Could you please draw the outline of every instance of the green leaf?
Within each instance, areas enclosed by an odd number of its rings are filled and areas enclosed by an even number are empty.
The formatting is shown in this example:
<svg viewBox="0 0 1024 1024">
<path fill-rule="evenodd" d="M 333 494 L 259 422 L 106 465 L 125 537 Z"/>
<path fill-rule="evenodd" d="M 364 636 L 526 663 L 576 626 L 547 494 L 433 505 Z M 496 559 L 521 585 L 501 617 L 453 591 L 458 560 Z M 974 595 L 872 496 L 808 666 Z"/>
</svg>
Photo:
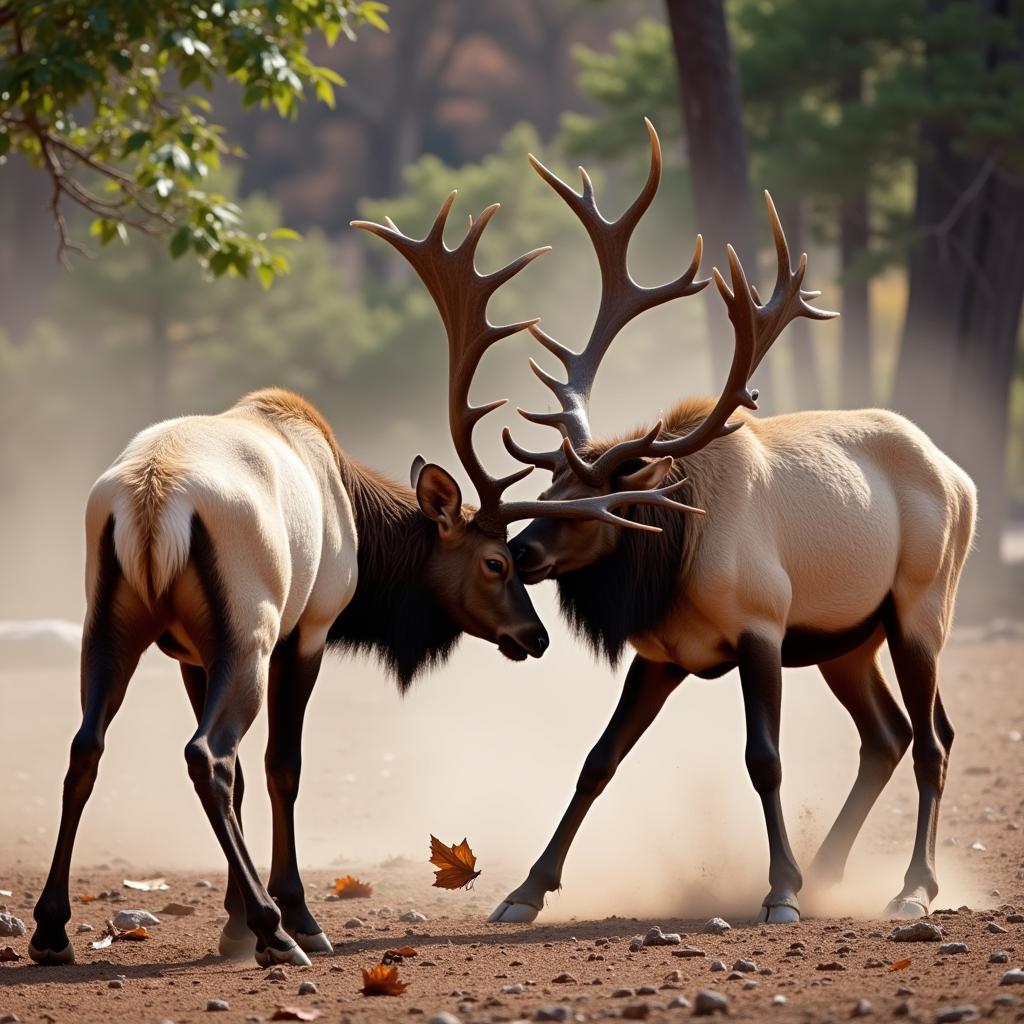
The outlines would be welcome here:
<svg viewBox="0 0 1024 1024">
<path fill-rule="evenodd" d="M 186 252 L 190 246 L 192 237 L 190 228 L 183 226 L 173 236 L 169 245 L 169 250 L 172 258 L 177 259 Z"/>
<path fill-rule="evenodd" d="M 151 141 L 152 137 L 150 131 L 136 131 L 131 134 L 125 142 L 123 152 L 127 155 L 138 150 Z"/>
<path fill-rule="evenodd" d="M 280 227 L 271 231 L 268 237 L 273 240 L 301 241 L 301 235 L 294 230 L 286 227 Z"/>
<path fill-rule="evenodd" d="M 266 290 L 270 288 L 274 281 L 275 277 L 275 272 L 273 268 L 266 264 L 259 264 L 256 269 L 262 287 Z"/>
</svg>

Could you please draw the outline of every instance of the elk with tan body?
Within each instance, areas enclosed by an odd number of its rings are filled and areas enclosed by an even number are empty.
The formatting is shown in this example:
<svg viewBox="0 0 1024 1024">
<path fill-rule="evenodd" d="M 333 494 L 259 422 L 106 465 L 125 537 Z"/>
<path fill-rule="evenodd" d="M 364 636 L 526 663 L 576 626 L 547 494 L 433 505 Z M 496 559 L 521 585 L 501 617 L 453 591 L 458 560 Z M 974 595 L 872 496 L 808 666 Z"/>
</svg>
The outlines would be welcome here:
<svg viewBox="0 0 1024 1024">
<path fill-rule="evenodd" d="M 713 272 L 735 332 L 735 355 L 720 399 L 682 401 L 651 428 L 614 441 L 593 439 L 586 409 L 599 363 L 619 330 L 658 294 L 633 283 L 626 266 L 629 236 L 657 190 L 661 161 L 657 136 L 648 122 L 652 149 L 651 173 L 641 195 L 623 218 L 611 224 L 600 215 L 586 173 L 579 194 L 534 160 L 534 167 L 575 212 L 593 240 L 603 277 L 600 307 L 589 342 L 576 354 L 532 326 L 532 333 L 566 368 L 565 382 L 534 368 L 559 401 L 559 411 L 525 417 L 560 429 L 563 444 L 551 453 L 526 452 L 505 433 L 506 447 L 520 460 L 553 472 L 543 500 L 573 500 L 681 482 L 679 497 L 707 514 L 695 517 L 636 509 L 636 521 L 664 530 L 661 538 L 604 524 L 535 522 L 509 542 L 521 576 L 529 584 L 553 577 L 569 625 L 614 663 L 627 643 L 636 651 L 618 706 L 583 767 L 575 793 L 554 835 L 525 880 L 492 914 L 491 921 L 532 921 L 561 881 L 566 854 L 589 809 L 671 694 L 688 674 L 710 679 L 738 666 L 746 720 L 746 765 L 762 803 L 768 832 L 770 886 L 759 919 L 774 922 L 798 921 L 801 874 L 787 839 L 780 798 L 779 724 L 783 666 L 816 665 L 856 725 L 861 741 L 860 766 L 852 791 L 814 860 L 813 874 L 827 884 L 841 879 L 852 842 L 899 760 L 911 743 L 919 794 L 917 837 L 903 888 L 887 909 L 891 916 L 923 916 L 937 892 L 934 864 L 936 826 L 953 732 L 937 690 L 937 659 L 950 630 L 958 579 L 972 540 L 976 499 L 972 480 L 911 423 L 888 411 L 808 412 L 758 419 L 741 410 L 757 408 L 748 381 L 767 350 L 793 317 L 830 318 L 806 303 L 819 293 L 802 291 L 806 255 L 794 272 L 781 225 L 766 195 L 779 264 L 774 294 L 763 304 L 730 246 L 730 284 Z M 878 665 L 878 650 L 887 641 L 909 720 L 893 698 Z"/>
<path fill-rule="evenodd" d="M 416 458 L 410 488 L 389 481 L 342 453 L 321 415 L 299 396 L 280 390 L 257 391 L 218 416 L 192 416 L 160 423 L 140 433 L 92 489 L 87 506 L 87 611 L 81 659 L 82 724 L 73 740 L 58 837 L 49 877 L 37 903 L 30 955 L 40 963 L 69 963 L 75 956 L 64 927 L 70 917 L 69 872 L 75 834 L 95 781 L 107 731 L 143 652 L 154 643 L 178 662 L 199 726 L 184 750 L 188 770 L 230 868 L 221 953 L 256 956 L 258 963 L 309 963 L 307 953 L 329 952 L 332 946 L 307 908 L 297 865 L 293 813 L 299 782 L 303 717 L 326 647 L 369 649 L 407 686 L 419 669 L 443 662 L 463 631 L 490 641 L 514 661 L 543 654 L 549 639 L 512 564 L 505 537 L 508 523 L 541 515 L 604 517 L 629 500 L 669 506 L 671 487 L 635 495 L 596 496 L 568 502 L 505 502 L 502 492 L 528 468 L 500 481 L 488 475 L 473 450 L 472 431 L 481 417 L 503 402 L 473 408 L 467 396 L 480 359 L 492 345 L 528 324 L 490 325 L 485 308 L 492 293 L 544 250 L 536 250 L 487 276 L 476 273 L 473 259 L 481 233 L 497 207 L 487 209 L 455 250 L 441 239 L 454 192 L 424 240 L 407 239 L 390 226 L 359 224 L 397 245 L 425 280 L 441 312 L 449 341 L 449 422 L 457 453 L 481 500 L 479 511 L 463 505 L 459 486 L 447 471 Z M 260 880 L 244 842 L 240 817 L 243 783 L 236 750 L 266 697 L 268 705 L 267 777 L 273 812 L 272 867 L 266 889 Z"/>
</svg>

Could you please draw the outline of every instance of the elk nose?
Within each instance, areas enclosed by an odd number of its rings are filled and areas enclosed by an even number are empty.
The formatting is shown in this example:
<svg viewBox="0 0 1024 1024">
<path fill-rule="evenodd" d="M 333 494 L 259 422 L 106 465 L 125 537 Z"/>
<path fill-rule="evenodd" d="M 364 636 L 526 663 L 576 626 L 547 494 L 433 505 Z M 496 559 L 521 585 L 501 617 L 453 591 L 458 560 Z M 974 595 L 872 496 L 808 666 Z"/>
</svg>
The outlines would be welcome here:
<svg viewBox="0 0 1024 1024">
<path fill-rule="evenodd" d="M 528 645 L 528 649 L 533 656 L 538 658 L 542 656 L 550 644 L 549 636 L 545 628 L 541 627 L 534 632 L 532 639 L 532 644 Z"/>
</svg>

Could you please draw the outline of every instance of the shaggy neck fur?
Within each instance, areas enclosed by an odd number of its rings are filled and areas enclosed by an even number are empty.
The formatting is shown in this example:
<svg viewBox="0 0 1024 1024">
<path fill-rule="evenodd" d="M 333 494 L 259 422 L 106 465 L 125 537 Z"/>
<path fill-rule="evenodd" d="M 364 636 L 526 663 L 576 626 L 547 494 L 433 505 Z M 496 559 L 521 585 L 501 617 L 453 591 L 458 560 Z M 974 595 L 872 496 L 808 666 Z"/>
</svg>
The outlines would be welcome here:
<svg viewBox="0 0 1024 1024">
<path fill-rule="evenodd" d="M 423 515 L 411 490 L 394 483 L 347 458 L 342 457 L 342 478 L 353 505 L 358 537 L 358 583 L 354 597 L 332 626 L 328 639 L 329 644 L 372 653 L 395 675 L 403 693 L 420 670 L 440 665 L 450 655 L 461 633 L 460 627 L 427 586 L 429 562 L 436 545 L 437 526 Z"/>
<path fill-rule="evenodd" d="M 628 640 L 654 630 L 663 622 L 683 594 L 702 527 L 703 517 L 649 506 L 635 506 L 617 513 L 632 520 L 660 527 L 662 534 L 619 528 L 616 547 L 610 555 L 590 565 L 558 577 L 560 605 L 568 624 L 597 653 L 616 665 Z M 715 447 L 723 442 L 717 441 L 687 460 L 675 462 L 665 484 L 687 477 L 688 484 L 672 496 L 679 502 L 705 508 L 713 498 Z M 685 434 L 709 412 L 713 403 L 708 400 L 693 400 L 679 404 L 664 417 L 666 425 L 662 438 Z M 622 438 L 597 443 L 587 455 L 591 461 Z M 646 428 L 632 432 L 629 436 L 642 436 Z"/>
</svg>

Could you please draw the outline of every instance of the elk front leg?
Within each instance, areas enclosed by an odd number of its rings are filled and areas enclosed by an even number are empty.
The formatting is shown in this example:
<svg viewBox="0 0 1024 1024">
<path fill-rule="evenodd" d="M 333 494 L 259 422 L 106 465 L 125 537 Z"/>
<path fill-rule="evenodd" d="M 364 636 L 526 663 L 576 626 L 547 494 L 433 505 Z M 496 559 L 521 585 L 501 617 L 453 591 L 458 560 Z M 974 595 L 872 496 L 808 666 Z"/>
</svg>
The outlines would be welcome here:
<svg viewBox="0 0 1024 1024">
<path fill-rule="evenodd" d="M 738 660 L 745 713 L 747 735 L 745 757 L 748 773 L 762 803 L 768 834 L 770 859 L 769 876 L 771 890 L 765 898 L 759 920 L 775 923 L 790 923 L 800 920 L 797 896 L 802 884 L 801 874 L 790 847 L 783 817 L 780 795 L 782 771 L 778 748 L 780 727 L 782 678 L 781 650 L 778 644 L 755 635 L 746 634 L 739 639 Z"/>
<path fill-rule="evenodd" d="M 322 647 L 310 656 L 299 652 L 299 637 L 296 633 L 272 660 L 268 701 L 269 731 L 265 760 L 268 788 L 272 805 L 273 831 L 272 863 L 268 891 L 280 907 L 283 927 L 306 953 L 333 953 L 333 947 L 307 907 L 298 867 L 295 837 L 294 808 L 298 793 L 301 765 L 301 744 L 304 714 L 319 672 L 323 654 Z"/>
<path fill-rule="evenodd" d="M 560 889 L 563 866 L 573 839 L 592 805 L 613 776 L 618 766 L 656 717 L 670 694 L 687 674 L 675 665 L 650 662 L 636 655 L 627 674 L 622 694 L 612 717 L 600 738 L 587 757 L 578 780 L 575 794 L 548 845 L 531 869 L 525 882 L 507 896 L 488 919 L 493 922 L 521 922 L 534 920 L 543 907 L 546 893 Z"/>
</svg>

